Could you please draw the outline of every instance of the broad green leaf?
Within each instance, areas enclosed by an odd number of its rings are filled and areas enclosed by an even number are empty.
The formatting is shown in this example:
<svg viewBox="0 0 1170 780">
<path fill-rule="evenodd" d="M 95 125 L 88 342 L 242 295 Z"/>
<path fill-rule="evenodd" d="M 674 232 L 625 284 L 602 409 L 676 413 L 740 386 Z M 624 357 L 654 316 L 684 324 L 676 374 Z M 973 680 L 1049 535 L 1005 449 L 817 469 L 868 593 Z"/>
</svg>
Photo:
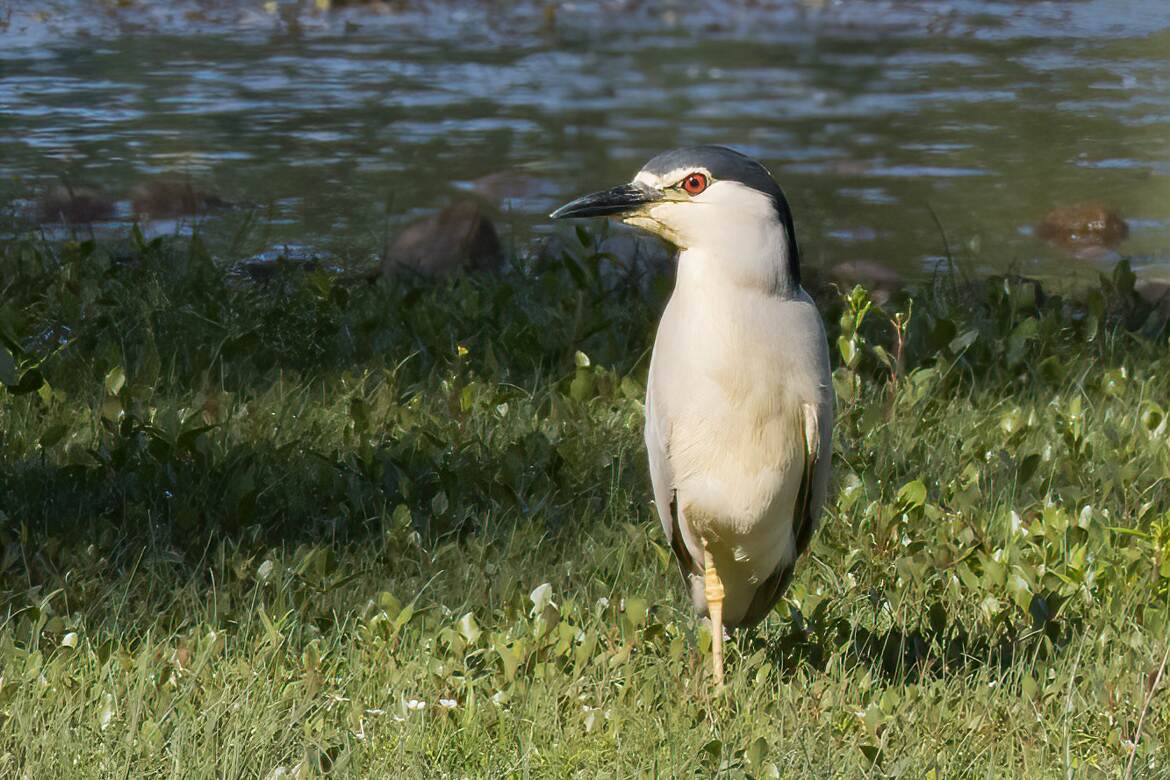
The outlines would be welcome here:
<svg viewBox="0 0 1170 780">
<path fill-rule="evenodd" d="M 925 503 L 927 496 L 927 490 L 924 484 L 921 480 L 915 480 L 903 485 L 899 490 L 897 496 L 898 503 L 906 507 L 920 507 Z"/>
</svg>

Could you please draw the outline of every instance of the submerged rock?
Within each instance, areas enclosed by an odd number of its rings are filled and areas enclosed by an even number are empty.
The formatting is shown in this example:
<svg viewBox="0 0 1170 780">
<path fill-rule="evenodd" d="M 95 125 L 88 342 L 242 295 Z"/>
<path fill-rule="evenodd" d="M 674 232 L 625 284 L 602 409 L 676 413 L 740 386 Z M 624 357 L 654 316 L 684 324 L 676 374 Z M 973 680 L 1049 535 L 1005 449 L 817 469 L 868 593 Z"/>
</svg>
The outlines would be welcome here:
<svg viewBox="0 0 1170 780">
<path fill-rule="evenodd" d="M 131 194 L 133 211 L 137 216 L 145 218 L 165 219 L 203 214 L 212 210 L 224 208 L 231 205 L 215 194 L 195 187 L 192 182 L 167 179 L 158 179 L 136 185 Z"/>
<path fill-rule="evenodd" d="M 312 272 L 320 270 L 332 273 L 341 273 L 342 269 L 331 262 L 333 256 L 328 252 L 306 245 L 291 243 L 269 249 L 240 261 L 233 265 L 229 273 L 233 276 L 258 281 L 266 281 L 274 278 L 283 272 L 293 271 Z"/>
<path fill-rule="evenodd" d="M 35 219 L 42 224 L 61 222 L 69 224 L 81 224 L 111 220 L 116 214 L 116 204 L 114 200 L 91 188 L 57 185 L 47 190 L 34 202 L 33 210 Z"/>
<path fill-rule="evenodd" d="M 1129 235 L 1128 224 L 1117 212 L 1100 202 L 1085 202 L 1055 209 L 1048 213 L 1037 227 L 1036 232 L 1039 237 L 1051 243 L 1068 248 L 1101 247 L 1114 248 Z"/>
<path fill-rule="evenodd" d="M 461 270 L 493 271 L 499 268 L 502 260 L 501 246 L 494 224 L 482 211 L 479 205 L 470 201 L 460 201 L 437 213 L 411 223 L 401 230 L 389 245 L 380 272 L 385 275 L 406 269 L 427 275 L 438 275 Z"/>
<path fill-rule="evenodd" d="M 880 304 L 889 300 L 891 294 L 901 290 L 905 284 L 905 279 L 902 274 L 893 269 L 870 260 L 853 260 L 836 264 L 829 270 L 829 277 L 839 284 L 849 288 L 860 283 L 869 290 L 873 299 Z"/>
<path fill-rule="evenodd" d="M 556 234 L 545 237 L 537 246 L 534 255 L 535 269 L 539 271 L 568 262 L 587 263 L 595 260 L 597 273 L 604 289 L 612 290 L 631 284 L 647 293 L 658 279 L 670 277 L 674 271 L 676 250 L 658 238 L 632 230 L 619 228 L 602 237 L 594 246 L 583 247 L 579 241 Z"/>
<path fill-rule="evenodd" d="M 499 207 L 511 209 L 519 207 L 523 210 L 537 212 L 550 203 L 553 197 L 559 193 L 560 189 L 552 180 L 538 177 L 517 169 L 509 169 L 492 173 L 468 182 L 455 182 L 456 186 L 469 192 L 477 194 Z"/>
</svg>

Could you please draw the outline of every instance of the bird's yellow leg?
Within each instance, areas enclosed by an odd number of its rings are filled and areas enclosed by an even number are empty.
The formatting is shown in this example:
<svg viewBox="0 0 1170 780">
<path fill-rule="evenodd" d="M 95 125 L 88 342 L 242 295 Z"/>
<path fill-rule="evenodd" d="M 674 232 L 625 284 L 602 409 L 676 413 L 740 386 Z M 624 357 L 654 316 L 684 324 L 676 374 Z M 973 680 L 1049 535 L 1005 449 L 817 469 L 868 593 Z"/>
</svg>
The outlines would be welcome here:
<svg viewBox="0 0 1170 780">
<path fill-rule="evenodd" d="M 716 685 L 723 686 L 723 623 L 722 619 L 724 595 L 723 585 L 716 570 L 714 558 L 704 542 L 704 585 L 710 621 L 711 621 L 713 674 Z"/>
</svg>

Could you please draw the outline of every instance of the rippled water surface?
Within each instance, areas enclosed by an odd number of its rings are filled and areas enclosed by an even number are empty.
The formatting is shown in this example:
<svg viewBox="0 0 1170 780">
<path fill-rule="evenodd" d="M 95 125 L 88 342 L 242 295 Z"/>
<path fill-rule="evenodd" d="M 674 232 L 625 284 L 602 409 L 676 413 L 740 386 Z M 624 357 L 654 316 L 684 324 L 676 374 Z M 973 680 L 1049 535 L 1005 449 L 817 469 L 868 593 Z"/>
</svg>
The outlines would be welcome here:
<svg viewBox="0 0 1170 780">
<path fill-rule="evenodd" d="M 271 238 L 348 251 L 373 249 L 400 223 L 469 192 L 497 204 L 500 223 L 518 245 L 551 228 L 543 215 L 571 195 L 628 180 L 648 157 L 667 146 L 712 142 L 734 145 L 766 162 L 790 197 L 808 262 L 825 268 L 864 260 L 911 274 L 932 268 L 949 249 L 971 269 L 1011 269 L 1046 275 L 1099 270 L 1124 255 L 1147 274 L 1170 278 L 1170 8 L 1165 0 L 1058 2 L 796 2 L 740 4 L 560 3 L 450 3 L 327 10 L 328 2 L 44 2 L 0 4 L 0 194 L 14 214 L 55 181 L 108 194 L 125 217 L 134 187 L 160 174 L 179 174 L 235 204 L 255 204 Z M 1053 208 L 1088 200 L 1105 202 L 1129 221 L 1130 237 L 1114 250 L 1075 253 L 1040 242 L 1033 227 Z"/>
</svg>

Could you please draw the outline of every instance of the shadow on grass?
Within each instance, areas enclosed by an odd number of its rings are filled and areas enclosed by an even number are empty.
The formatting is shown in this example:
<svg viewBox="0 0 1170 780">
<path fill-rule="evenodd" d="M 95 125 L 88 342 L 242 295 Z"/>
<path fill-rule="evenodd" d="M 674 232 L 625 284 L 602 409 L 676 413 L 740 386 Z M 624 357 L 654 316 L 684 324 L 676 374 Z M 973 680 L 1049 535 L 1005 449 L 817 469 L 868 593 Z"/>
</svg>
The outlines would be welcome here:
<svg viewBox="0 0 1170 780">
<path fill-rule="evenodd" d="M 1061 652 L 1083 628 L 1080 618 L 1066 620 L 1056 617 L 1061 602 L 1057 594 L 1034 595 L 1029 612 L 1033 624 L 1021 627 L 1002 617 L 980 631 L 969 631 L 958 617 L 950 616 L 943 602 L 914 607 L 918 618 L 882 629 L 870 629 L 841 617 L 828 617 L 828 601 L 822 602 L 809 622 L 794 609 L 786 633 L 770 640 L 759 637 L 748 639 L 751 650 L 765 649 L 770 663 L 790 674 L 802 666 L 824 673 L 835 653 L 843 652 L 845 665 L 865 667 L 875 679 L 898 685 L 965 674 L 984 669 L 992 678 L 1007 672 L 1023 658 L 1041 661 Z"/>
</svg>

